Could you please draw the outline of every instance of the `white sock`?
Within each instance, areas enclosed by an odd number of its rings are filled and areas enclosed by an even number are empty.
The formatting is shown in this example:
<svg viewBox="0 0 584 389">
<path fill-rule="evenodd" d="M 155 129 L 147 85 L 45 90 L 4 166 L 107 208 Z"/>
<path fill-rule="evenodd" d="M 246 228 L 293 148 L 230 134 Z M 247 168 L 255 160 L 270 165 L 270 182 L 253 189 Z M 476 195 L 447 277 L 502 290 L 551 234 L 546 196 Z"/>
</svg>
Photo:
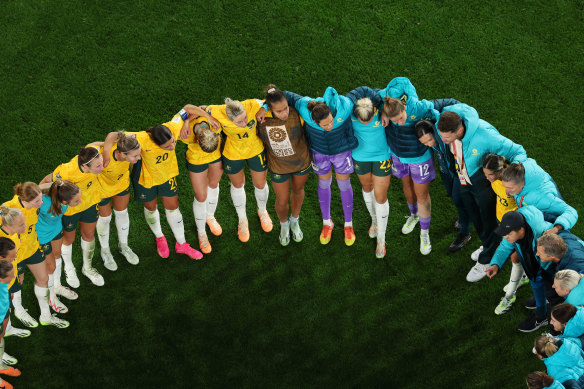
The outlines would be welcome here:
<svg viewBox="0 0 584 389">
<path fill-rule="evenodd" d="M 109 250 L 109 244 L 110 224 L 112 217 L 111 215 L 106 217 L 99 216 L 96 226 L 96 230 L 100 244 L 101 248 Z"/>
<path fill-rule="evenodd" d="M 24 311 L 24 307 L 22 305 L 22 291 L 20 290 L 14 293 L 13 292 L 12 302 L 12 306 L 13 304 L 15 310 L 18 311 Z M 18 280 L 15 280 L 15 282 L 18 282 Z"/>
<path fill-rule="evenodd" d="M 186 242 L 184 230 L 183 218 L 181 213 L 178 208 L 174 210 L 165 210 L 167 221 L 169 224 L 176 240 L 178 244 L 183 244 Z"/>
<path fill-rule="evenodd" d="M 511 287 L 507 290 L 505 298 L 509 299 L 512 298 L 515 294 L 519 285 L 519 283 L 524 273 L 523 267 L 522 267 L 521 263 L 512 263 L 512 268 L 510 277 L 510 281 Z"/>
<path fill-rule="evenodd" d="M 117 231 L 119 244 L 122 247 L 128 245 L 128 241 L 130 222 L 129 214 L 127 209 L 123 209 L 125 210 L 119 211 L 114 210 L 115 218 L 115 223 Z"/>
<path fill-rule="evenodd" d="M 374 203 L 376 217 L 377 229 L 377 239 L 379 243 L 385 243 L 385 237 L 388 220 L 390 209 L 387 199 L 384 203 L 380 204 L 376 202 Z"/>
<path fill-rule="evenodd" d="M 206 230 L 205 230 L 207 214 L 207 202 L 200 202 L 195 199 L 193 201 L 193 210 L 198 236 L 202 236 L 206 235 Z"/>
<path fill-rule="evenodd" d="M 332 225 L 332 221 L 331 219 L 325 220 L 323 218 L 323 225 L 331 226 Z"/>
<path fill-rule="evenodd" d="M 289 218 L 289 222 L 292 223 L 298 223 L 299 219 L 299 217 L 296 218 L 291 215 Z"/>
<path fill-rule="evenodd" d="M 144 208 L 144 213 L 146 221 L 149 226 L 151 230 L 154 234 L 156 238 L 159 238 L 164 236 L 161 229 L 160 218 L 160 216 L 157 208 L 153 211 L 149 211 L 148 209 Z"/>
<path fill-rule="evenodd" d="M 352 221 L 350 222 L 346 222 L 344 223 L 344 227 L 352 227 L 353 225 L 352 226 Z"/>
<path fill-rule="evenodd" d="M 39 305 L 40 308 L 41 318 L 46 318 L 51 316 L 47 293 L 48 293 L 48 288 L 44 288 L 39 286 L 35 284 L 34 287 L 34 292 L 37 298 Z"/>
<path fill-rule="evenodd" d="M 72 260 L 72 245 L 68 245 L 62 244 L 61 249 L 61 257 L 66 267 L 74 267 Z"/>
<path fill-rule="evenodd" d="M 53 274 L 54 284 L 55 288 L 62 285 L 61 284 L 62 264 L 62 260 L 60 257 L 55 260 L 56 264 L 55 270 Z"/>
<path fill-rule="evenodd" d="M 366 207 L 369 212 L 372 219 L 373 223 L 376 223 L 376 209 L 374 205 L 374 201 L 375 201 L 374 197 L 374 193 L 373 191 L 369 192 L 364 192 L 366 191 L 362 190 L 363 197 L 366 205 Z"/>
<path fill-rule="evenodd" d="M 269 195 L 269 187 L 266 183 L 262 189 L 255 187 L 254 188 L 254 192 L 257 204 L 258 209 L 261 213 L 266 211 L 266 207 Z"/>
<path fill-rule="evenodd" d="M 48 277 L 48 287 L 51 301 L 52 299 L 53 301 L 56 297 L 56 294 L 54 286 L 54 276 L 53 274 L 49 274 Z"/>
<path fill-rule="evenodd" d="M 83 258 L 83 267 L 87 269 L 92 267 L 92 260 L 94 252 L 95 246 L 95 240 L 88 242 L 81 238 L 81 246 Z"/>
<path fill-rule="evenodd" d="M 207 216 L 212 217 L 214 217 L 215 212 L 217 207 L 219 194 L 219 186 L 215 188 L 208 187 L 207 192 Z"/>
<path fill-rule="evenodd" d="M 240 221 L 247 220 L 246 211 L 246 196 L 245 191 L 243 185 L 241 188 L 237 188 L 231 184 L 231 195 L 233 203 Z"/>
<path fill-rule="evenodd" d="M 6 332 L 8 332 L 14 328 L 11 323 L 11 318 L 9 318 L 8 323 L 6 328 Z"/>
<path fill-rule="evenodd" d="M 290 222 L 288 221 L 284 222 L 280 222 L 281 227 L 282 229 L 287 228 L 289 228 Z"/>
</svg>

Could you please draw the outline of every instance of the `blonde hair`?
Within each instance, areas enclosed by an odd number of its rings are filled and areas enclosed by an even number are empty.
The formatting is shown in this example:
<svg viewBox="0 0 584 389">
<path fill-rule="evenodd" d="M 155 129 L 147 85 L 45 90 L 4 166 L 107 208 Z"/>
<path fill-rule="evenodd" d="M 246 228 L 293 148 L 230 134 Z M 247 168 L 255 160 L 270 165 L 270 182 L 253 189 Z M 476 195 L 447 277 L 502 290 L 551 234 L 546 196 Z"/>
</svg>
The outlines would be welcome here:
<svg viewBox="0 0 584 389">
<path fill-rule="evenodd" d="M 123 131 L 118 131 L 117 134 L 118 138 L 117 143 L 117 150 L 123 153 L 127 153 L 134 150 L 139 149 L 140 145 L 135 135 L 128 135 Z"/>
<path fill-rule="evenodd" d="M 36 183 L 32 182 L 27 182 L 23 183 L 19 183 L 14 186 L 14 192 L 21 200 L 26 201 L 31 201 L 35 199 L 41 192 L 40 188 Z"/>
<path fill-rule="evenodd" d="M 241 102 L 232 99 L 227 97 L 225 100 L 226 110 L 226 114 L 229 120 L 232 120 L 243 113 L 245 113 L 245 110 Z"/>
<path fill-rule="evenodd" d="M 559 348 L 556 343 L 556 338 L 549 335 L 543 335 L 535 339 L 534 348 L 538 354 L 546 358 L 551 356 L 557 352 Z"/>
<path fill-rule="evenodd" d="M 579 273 L 575 271 L 570 269 L 569 269 L 559 271 L 555 274 L 554 279 L 558 281 L 561 289 L 566 290 L 571 290 L 578 285 L 580 281 L 580 277 Z"/>
<path fill-rule="evenodd" d="M 1 222 L 0 225 L 3 226 L 12 226 L 15 222 L 18 217 L 23 216 L 23 214 L 21 210 L 16 208 L 10 208 L 3 205 L 1 206 L 0 207 L 0 218 Z"/>
<path fill-rule="evenodd" d="M 357 118 L 363 121 L 369 121 L 373 117 L 374 111 L 374 107 L 372 102 L 370 98 L 365 97 L 358 100 L 355 105 L 353 112 Z"/>
<path fill-rule="evenodd" d="M 401 114 L 401 113 L 405 111 L 406 105 L 402 100 L 397 99 L 386 96 L 384 100 L 384 105 L 383 110 L 386 115 L 391 118 Z"/>
<path fill-rule="evenodd" d="M 219 142 L 219 138 L 218 134 L 211 130 L 209 126 L 206 122 L 196 123 L 194 130 L 199 144 L 201 148 L 204 152 L 209 153 L 214 152 L 218 147 Z"/>
</svg>

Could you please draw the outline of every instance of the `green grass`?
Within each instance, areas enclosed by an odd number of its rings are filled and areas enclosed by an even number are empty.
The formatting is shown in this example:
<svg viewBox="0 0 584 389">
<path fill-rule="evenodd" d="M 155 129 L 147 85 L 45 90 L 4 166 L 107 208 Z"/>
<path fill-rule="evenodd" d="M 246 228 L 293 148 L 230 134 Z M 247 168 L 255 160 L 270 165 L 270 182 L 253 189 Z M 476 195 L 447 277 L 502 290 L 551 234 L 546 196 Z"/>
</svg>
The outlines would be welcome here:
<svg viewBox="0 0 584 389">
<path fill-rule="evenodd" d="M 360 85 L 383 87 L 393 76 L 409 76 L 423 98 L 454 97 L 478 109 L 480 116 L 519 144 L 553 176 L 566 200 L 578 210 L 584 209 L 580 171 L 584 164 L 581 133 L 584 62 L 584 45 L 581 32 L 584 8 L 582 1 L 493 2 L 371 1 L 189 2 L 173 4 L 145 0 L 128 2 L 61 2 L 42 0 L 33 2 L 4 1 L 0 18 L 2 26 L 0 117 L 3 123 L 0 198 L 9 199 L 15 182 L 40 179 L 76 154 L 78 148 L 117 129 L 139 130 L 167 121 L 184 103 L 217 104 L 226 96 L 241 99 L 257 97 L 268 82 L 310 97 L 320 95 L 330 84 L 343 94 Z M 332 242 L 323 248 L 318 241 L 321 223 L 314 175 L 308 180 L 301 222 L 306 240 L 283 249 L 277 242 L 277 232 L 261 233 L 249 177 L 247 187 L 251 240 L 243 245 L 236 238 L 237 219 L 230 199 L 227 176 L 223 178 L 217 217 L 225 230 L 221 238 L 210 237 L 214 252 L 197 263 L 175 255 L 164 261 L 155 255 L 154 243 L 138 204 L 131 203 L 132 222 L 130 243 L 141 258 L 140 266 L 132 267 L 119 258 L 120 269 L 112 274 L 98 264 L 107 282 L 103 288 L 92 287 L 82 275 L 79 301 L 69 303 L 70 329 L 40 328 L 28 339 L 7 338 L 7 352 L 18 357 L 23 376 L 9 381 L 21 388 L 157 387 L 319 387 L 466 388 L 521 387 L 528 372 L 545 368 L 530 352 L 536 334 L 520 334 L 514 327 L 529 313 L 519 304 L 499 318 L 492 313 L 508 280 L 509 268 L 490 281 L 468 284 L 464 277 L 472 264 L 468 255 L 479 244 L 475 236 L 470 247 L 454 255 L 445 255 L 454 235 L 455 211 L 438 179 L 433 185 L 432 255 L 420 256 L 416 233 L 404 237 L 399 231 L 408 210 L 398 180 L 393 180 L 389 193 L 391 209 L 386 260 L 374 259 L 375 243 L 365 235 L 370 221 L 354 176 L 356 245 L 345 248 L 340 227 L 334 230 Z M 180 202 L 190 243 L 195 242 L 191 185 L 181 164 Z M 32 291 L 32 275 L 26 275 L 24 303 L 35 316 L 38 312 Z M 333 185 L 333 218 L 339 227 L 342 219 L 338 189 Z M 527 286 L 518 292 L 518 302 L 531 295 Z M 173 238 L 163 216 L 163 228 L 171 243 Z M 79 243 L 75 243 L 74 258 L 80 264 Z M 271 192 L 269 211 L 276 221 Z M 584 237 L 581 222 L 573 230 Z M 184 146 L 176 152 L 183 161 Z"/>
</svg>

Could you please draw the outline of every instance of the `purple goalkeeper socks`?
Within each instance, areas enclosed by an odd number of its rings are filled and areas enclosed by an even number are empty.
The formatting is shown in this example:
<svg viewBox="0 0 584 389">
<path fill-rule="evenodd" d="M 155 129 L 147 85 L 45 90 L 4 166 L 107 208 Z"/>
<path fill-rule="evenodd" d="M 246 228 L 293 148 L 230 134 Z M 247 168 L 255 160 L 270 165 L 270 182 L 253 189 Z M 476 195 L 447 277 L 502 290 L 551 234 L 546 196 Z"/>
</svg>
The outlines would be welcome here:
<svg viewBox="0 0 584 389">
<path fill-rule="evenodd" d="M 331 187 L 332 177 L 326 180 L 319 179 L 318 184 L 318 196 L 323 220 L 330 220 L 331 191 Z"/>
<path fill-rule="evenodd" d="M 431 216 L 429 217 L 420 217 L 419 220 L 421 230 L 428 230 L 430 226 L 431 222 Z"/>
<path fill-rule="evenodd" d="M 352 222 L 353 202 L 353 190 L 351 185 L 350 178 L 345 180 L 337 180 L 338 185 L 340 190 L 341 199 L 342 203 L 345 222 Z"/>
<path fill-rule="evenodd" d="M 412 215 L 416 215 L 418 212 L 418 208 L 417 203 L 411 204 L 408 203 L 408 207 Z"/>
</svg>

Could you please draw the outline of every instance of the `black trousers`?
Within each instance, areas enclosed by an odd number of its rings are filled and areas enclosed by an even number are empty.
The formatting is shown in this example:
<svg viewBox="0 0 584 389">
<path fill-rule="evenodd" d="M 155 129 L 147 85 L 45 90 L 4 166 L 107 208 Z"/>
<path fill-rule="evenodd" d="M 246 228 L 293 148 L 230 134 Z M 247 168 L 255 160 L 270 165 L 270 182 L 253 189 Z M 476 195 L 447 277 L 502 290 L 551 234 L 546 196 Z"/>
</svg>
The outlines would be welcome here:
<svg viewBox="0 0 584 389">
<path fill-rule="evenodd" d="M 460 194 L 464 206 L 467 211 L 481 241 L 483 246 L 483 250 L 477 262 L 488 265 L 502 238 L 493 232 L 498 224 L 496 217 L 496 196 L 489 182 L 484 175 L 482 168 L 470 177 L 472 185 L 461 185 L 458 179 L 456 185 L 460 185 Z"/>
</svg>

